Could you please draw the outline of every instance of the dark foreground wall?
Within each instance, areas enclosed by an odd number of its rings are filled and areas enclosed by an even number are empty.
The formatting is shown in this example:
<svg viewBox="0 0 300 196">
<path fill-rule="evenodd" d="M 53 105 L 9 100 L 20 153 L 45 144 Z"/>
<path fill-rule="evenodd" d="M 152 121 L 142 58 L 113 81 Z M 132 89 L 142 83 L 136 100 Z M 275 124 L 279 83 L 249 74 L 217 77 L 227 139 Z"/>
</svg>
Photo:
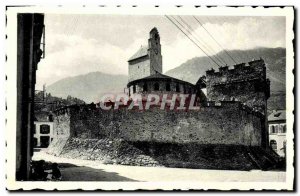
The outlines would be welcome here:
<svg viewBox="0 0 300 196">
<path fill-rule="evenodd" d="M 41 39 L 44 27 L 44 14 L 35 14 L 23 13 L 21 14 L 17 14 L 17 76 L 17 98 L 16 133 L 16 180 L 18 181 L 30 179 L 31 171 L 31 158 L 33 154 L 33 143 L 34 113 L 34 100 L 35 94 L 36 72 L 41 56 L 42 52 L 40 48 L 41 44 Z"/>
<path fill-rule="evenodd" d="M 85 106 L 70 107 L 64 110 L 58 111 L 56 116 L 54 129 L 62 134 L 65 131 L 60 129 L 70 130 L 71 137 L 86 138 L 103 138 L 107 137 L 118 138 L 122 138 L 128 141 L 168 142 L 171 143 L 185 143 L 194 142 L 200 144 L 232 144 L 236 145 L 261 146 L 261 136 L 263 128 L 263 119 L 259 114 L 252 111 L 238 102 L 222 102 L 216 106 L 212 103 L 201 107 L 200 111 L 171 111 L 161 110 L 156 107 L 146 111 L 130 110 L 125 109 L 104 111 L 99 108 L 93 108 Z M 68 119 L 66 122 L 62 119 Z"/>
</svg>

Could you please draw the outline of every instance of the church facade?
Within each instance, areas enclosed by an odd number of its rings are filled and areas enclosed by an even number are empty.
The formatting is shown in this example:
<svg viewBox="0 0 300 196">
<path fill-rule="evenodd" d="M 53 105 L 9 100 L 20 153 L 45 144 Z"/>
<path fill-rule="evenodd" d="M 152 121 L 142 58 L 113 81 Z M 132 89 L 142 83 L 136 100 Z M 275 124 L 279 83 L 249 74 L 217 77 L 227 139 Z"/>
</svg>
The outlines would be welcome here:
<svg viewBox="0 0 300 196">
<path fill-rule="evenodd" d="M 161 50 L 160 37 L 157 29 L 153 28 L 150 32 L 150 36 L 148 40 L 148 46 L 141 46 L 141 48 L 128 60 L 129 68 L 129 81 L 131 81 L 143 78 L 158 73 L 162 73 L 162 59 Z"/>
<path fill-rule="evenodd" d="M 162 74 L 163 67 L 162 66 L 162 58 L 161 51 L 160 36 L 158 31 L 155 27 L 149 32 L 148 46 L 141 47 L 128 61 L 128 65 L 129 81 L 127 85 L 129 95 L 138 94 L 149 94 L 149 93 L 162 95 L 163 94 L 169 94 L 171 95 L 175 93 L 180 94 L 197 94 L 197 101 L 205 100 L 205 96 L 199 87 L 200 86 L 205 87 L 205 83 L 204 81 L 196 85 L 190 83 L 179 79 Z"/>
</svg>

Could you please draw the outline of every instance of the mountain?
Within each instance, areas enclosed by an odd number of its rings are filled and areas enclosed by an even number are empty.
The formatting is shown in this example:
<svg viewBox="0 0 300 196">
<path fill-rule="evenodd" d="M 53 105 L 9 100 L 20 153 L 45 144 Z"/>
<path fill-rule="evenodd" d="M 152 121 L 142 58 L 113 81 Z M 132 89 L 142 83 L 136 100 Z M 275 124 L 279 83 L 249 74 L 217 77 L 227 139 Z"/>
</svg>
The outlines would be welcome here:
<svg viewBox="0 0 300 196">
<path fill-rule="evenodd" d="M 47 87 L 46 91 L 57 97 L 67 98 L 68 95 L 79 98 L 83 100 L 87 103 L 96 102 L 106 93 L 121 93 L 126 86 L 129 78 L 125 75 L 115 75 L 107 74 L 99 72 L 92 72 L 87 74 L 70 77 L 62 79 L 52 84 Z"/>
<path fill-rule="evenodd" d="M 283 48 L 256 48 L 249 50 L 235 50 L 227 51 L 230 55 L 237 63 L 248 62 L 255 59 L 263 58 L 266 64 L 267 70 L 267 76 L 271 81 L 271 91 L 285 91 L 285 66 L 286 50 Z M 218 66 L 212 62 L 212 60 L 207 57 L 196 57 L 189 60 L 177 67 L 173 69 L 166 72 L 165 74 L 173 77 L 193 83 L 196 83 L 199 78 L 203 75 L 205 75 L 206 70 L 213 68 L 218 71 Z M 211 57 L 214 59 L 218 56 L 222 58 L 226 62 L 232 62 L 229 66 L 235 64 L 231 59 L 226 53 L 223 51 Z"/>
<path fill-rule="evenodd" d="M 252 59 L 256 59 L 263 58 L 265 62 L 266 66 L 267 76 L 270 80 L 271 84 L 271 96 L 268 101 L 268 110 L 270 111 L 274 109 L 285 109 L 285 85 L 286 75 L 285 71 L 286 65 L 286 48 L 256 48 L 249 50 L 239 50 L 223 51 L 211 57 L 214 59 L 217 57 L 221 57 L 226 62 L 232 62 L 228 66 L 235 64 L 231 58 L 231 57 L 238 63 L 251 61 Z M 200 76 L 205 75 L 206 70 L 213 68 L 218 71 L 218 66 L 213 63 L 212 60 L 207 57 L 196 57 L 189 60 L 177 67 L 173 69 L 166 72 L 165 74 L 173 77 L 193 83 L 196 83 Z M 227 55 L 229 52 L 230 56 Z"/>
<path fill-rule="evenodd" d="M 86 103 L 97 102 L 101 96 L 107 93 L 115 93 L 122 92 L 128 81 L 128 77 L 124 75 L 116 75 L 106 74 L 99 72 L 93 72 L 86 74 L 73 77 L 69 77 L 58 81 L 47 87 L 47 92 L 55 96 L 65 98 L 69 95 L 84 100 Z M 285 109 L 285 62 L 286 50 L 283 48 L 257 48 L 249 50 L 237 50 L 227 51 L 237 63 L 248 62 L 254 59 L 262 58 L 265 60 L 267 72 L 267 76 L 271 82 L 271 96 L 268 101 L 268 110 L 270 111 L 274 109 Z M 218 67 L 207 57 L 196 57 L 189 60 L 177 67 L 165 73 L 167 75 L 195 84 L 198 79 L 205 74 L 206 70 L 213 68 L 217 71 Z M 232 65 L 235 64 L 226 53 L 225 50 L 217 54 L 217 55 Z"/>
</svg>

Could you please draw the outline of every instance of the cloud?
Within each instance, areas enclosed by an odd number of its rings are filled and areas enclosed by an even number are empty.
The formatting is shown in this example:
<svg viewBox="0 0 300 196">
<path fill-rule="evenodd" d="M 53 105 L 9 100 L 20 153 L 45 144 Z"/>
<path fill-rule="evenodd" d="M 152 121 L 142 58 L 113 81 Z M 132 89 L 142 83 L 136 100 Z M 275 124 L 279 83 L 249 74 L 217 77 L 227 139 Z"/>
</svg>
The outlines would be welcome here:
<svg viewBox="0 0 300 196">
<path fill-rule="evenodd" d="M 199 44 L 202 49 L 206 48 L 205 52 L 211 55 L 215 54 L 223 49 L 232 50 L 237 49 L 242 50 L 251 49 L 257 47 L 269 47 L 273 48 L 278 47 L 285 47 L 285 23 L 284 18 L 264 17 L 247 17 L 242 19 L 241 19 L 234 23 L 227 23 L 217 24 L 205 23 L 203 28 L 199 26 L 193 31 L 193 35 L 198 39 L 201 44 Z M 207 55 L 204 53 L 183 34 L 179 34 L 172 44 L 166 45 L 162 47 L 163 55 L 164 71 L 166 71 L 175 68 L 189 59 L 199 56 L 203 56 Z M 222 48 L 212 39 L 215 38 Z M 205 31 L 207 30 L 212 36 L 212 37 Z M 207 50 L 207 48 L 211 48 L 213 50 Z"/>
<path fill-rule="evenodd" d="M 84 74 L 90 72 L 99 71 L 112 74 L 127 74 L 128 67 L 127 60 L 131 56 L 138 50 L 141 45 L 147 44 L 150 29 L 154 26 L 158 28 L 161 38 L 163 61 L 163 71 L 165 72 L 178 66 L 189 59 L 199 56 L 204 56 L 205 54 L 174 26 L 162 16 L 140 17 L 126 16 L 112 17 L 113 21 L 107 16 L 103 18 L 104 23 L 100 27 L 101 17 L 77 18 L 64 18 L 64 16 L 56 16 L 52 19 L 49 15 L 46 21 L 46 58 L 41 60 L 38 66 L 37 79 L 37 88 L 41 88 L 44 83 L 48 85 L 62 78 Z M 232 20 L 213 22 L 204 22 L 204 26 L 217 40 L 223 47 L 229 50 L 234 49 L 249 49 L 257 47 L 285 47 L 285 18 L 281 17 L 241 17 Z M 209 45 L 213 50 L 210 55 L 220 51 L 221 49 L 200 25 L 195 22 L 192 18 L 187 16 L 183 17 L 194 29 L 194 35 Z M 126 31 L 126 25 L 128 25 L 128 29 Z"/>
<path fill-rule="evenodd" d="M 101 43 L 94 39 L 86 39 L 80 36 L 72 35 L 69 36 L 65 35 L 48 35 L 46 49 L 46 58 L 41 60 L 38 65 L 37 78 L 37 85 L 39 89 L 45 83 L 48 85 L 62 78 L 84 74 L 91 72 L 100 71 L 104 73 L 115 74 L 127 74 L 128 67 L 127 62 L 128 59 L 135 51 L 139 47 L 143 40 L 138 39 L 126 48 L 122 48 L 106 43 Z"/>
</svg>

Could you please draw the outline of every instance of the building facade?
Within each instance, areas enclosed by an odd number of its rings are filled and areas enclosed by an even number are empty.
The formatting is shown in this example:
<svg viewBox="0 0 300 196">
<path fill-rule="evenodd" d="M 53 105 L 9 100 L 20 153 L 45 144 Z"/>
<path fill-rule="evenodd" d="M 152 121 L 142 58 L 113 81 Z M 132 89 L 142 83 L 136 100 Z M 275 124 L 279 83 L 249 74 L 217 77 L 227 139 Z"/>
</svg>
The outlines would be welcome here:
<svg viewBox="0 0 300 196">
<path fill-rule="evenodd" d="M 129 68 L 129 82 L 135 80 L 150 76 L 156 73 L 162 73 L 162 57 L 161 52 L 160 37 L 158 32 L 156 28 L 153 28 L 150 32 L 150 37 L 148 40 L 148 46 L 141 46 L 141 48 L 128 60 Z"/>
<path fill-rule="evenodd" d="M 284 157 L 286 156 L 286 114 L 285 110 L 275 110 L 268 116 L 269 130 L 269 144 L 270 146 L 279 156 Z"/>
<path fill-rule="evenodd" d="M 51 143 L 56 136 L 54 130 L 53 115 L 48 112 L 44 112 L 40 111 L 41 112 L 35 112 L 34 131 L 34 138 L 33 142 L 34 148 L 47 148 Z"/>
<path fill-rule="evenodd" d="M 232 70 L 228 66 L 220 67 L 218 71 L 216 71 L 213 69 L 206 71 L 206 76 L 207 98 L 210 101 L 238 101 L 244 104 L 253 109 L 258 111 L 263 114 L 262 121 L 264 122 L 264 126 L 262 129 L 262 144 L 264 147 L 268 147 L 268 135 L 267 124 L 268 124 L 266 116 L 267 116 L 267 101 L 270 95 L 270 82 L 266 75 L 266 66 L 263 59 L 257 59 L 259 60 L 254 60 L 247 63 L 236 64 Z"/>
<path fill-rule="evenodd" d="M 196 94 L 198 102 L 206 100 L 205 96 L 200 87 L 198 86 L 205 87 L 205 84 L 203 80 L 197 81 L 202 84 L 195 85 L 185 81 L 162 74 L 162 60 L 160 38 L 157 28 L 153 28 L 150 32 L 150 37 L 148 40 L 148 47 L 141 47 L 128 61 L 128 65 L 129 81 L 127 85 L 128 93 L 129 95 L 140 94 L 145 95 L 150 94 L 156 94 L 160 95 L 165 94 L 169 94 L 171 97 L 173 93 L 187 94 Z"/>
</svg>

